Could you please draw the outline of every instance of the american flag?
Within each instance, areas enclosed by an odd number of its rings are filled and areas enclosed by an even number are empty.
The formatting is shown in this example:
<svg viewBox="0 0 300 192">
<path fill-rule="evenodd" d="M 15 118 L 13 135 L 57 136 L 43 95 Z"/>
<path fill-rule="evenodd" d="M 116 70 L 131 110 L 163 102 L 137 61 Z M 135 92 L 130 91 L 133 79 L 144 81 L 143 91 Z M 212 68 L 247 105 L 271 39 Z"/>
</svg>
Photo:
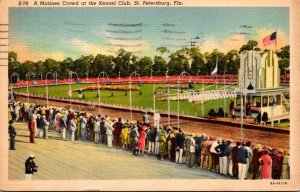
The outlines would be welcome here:
<svg viewBox="0 0 300 192">
<path fill-rule="evenodd" d="M 263 45 L 266 46 L 274 42 L 275 41 L 276 41 L 277 32 L 273 32 L 272 34 L 268 36 L 263 39 Z"/>
</svg>

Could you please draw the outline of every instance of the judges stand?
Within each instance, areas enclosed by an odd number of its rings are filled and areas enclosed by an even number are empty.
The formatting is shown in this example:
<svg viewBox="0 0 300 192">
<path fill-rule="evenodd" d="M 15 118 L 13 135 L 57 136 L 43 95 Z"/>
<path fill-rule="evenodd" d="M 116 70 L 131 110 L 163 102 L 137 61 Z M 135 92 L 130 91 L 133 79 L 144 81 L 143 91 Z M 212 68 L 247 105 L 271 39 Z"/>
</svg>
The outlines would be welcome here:
<svg viewBox="0 0 300 192">
<path fill-rule="evenodd" d="M 248 119 L 252 119 L 261 124 L 263 120 L 267 123 L 271 122 L 273 126 L 275 121 L 281 122 L 279 120 L 285 119 L 289 119 L 289 101 L 285 98 L 284 94 L 289 92 L 289 87 L 280 87 L 280 70 L 278 66 L 278 59 L 274 51 L 269 50 L 265 52 L 255 51 L 248 51 L 244 53 L 241 57 L 240 67 L 238 71 L 238 88 L 234 89 L 237 96 L 236 101 L 237 106 L 235 108 L 236 116 L 241 116 L 243 107 L 245 110 L 245 117 Z M 259 119 L 257 119 L 259 113 L 261 114 Z M 265 119 L 261 118 L 265 115 Z"/>
</svg>

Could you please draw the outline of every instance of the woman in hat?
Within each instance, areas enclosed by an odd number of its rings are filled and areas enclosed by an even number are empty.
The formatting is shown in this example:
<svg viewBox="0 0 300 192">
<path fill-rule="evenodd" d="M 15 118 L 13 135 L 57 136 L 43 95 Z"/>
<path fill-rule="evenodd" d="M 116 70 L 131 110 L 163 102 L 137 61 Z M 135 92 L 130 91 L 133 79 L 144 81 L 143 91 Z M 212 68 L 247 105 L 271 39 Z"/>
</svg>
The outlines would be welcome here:
<svg viewBox="0 0 300 192">
<path fill-rule="evenodd" d="M 145 123 L 143 124 L 145 125 L 142 125 L 139 131 L 139 139 L 138 143 L 139 155 L 142 155 L 143 157 L 144 153 L 145 145 L 146 133 L 147 127 Z"/>
<path fill-rule="evenodd" d="M 129 132 L 128 123 L 126 122 L 123 126 L 122 130 L 121 131 L 121 138 L 122 146 L 123 150 L 128 149 L 129 139 Z"/>
<path fill-rule="evenodd" d="M 30 134 L 30 143 L 34 143 L 34 137 L 35 133 L 36 121 L 34 116 L 31 116 L 31 118 L 28 123 L 28 127 Z"/>
<path fill-rule="evenodd" d="M 272 160 L 269 154 L 268 153 L 267 149 L 263 150 L 261 158 L 260 157 L 259 161 L 262 165 L 261 176 L 262 179 L 271 179 L 272 164 Z"/>
<path fill-rule="evenodd" d="M 159 150 L 160 160 L 164 160 L 164 156 L 167 155 L 167 139 L 165 135 L 168 133 L 164 130 L 166 129 L 162 129 L 160 133 L 159 144 Z"/>
</svg>

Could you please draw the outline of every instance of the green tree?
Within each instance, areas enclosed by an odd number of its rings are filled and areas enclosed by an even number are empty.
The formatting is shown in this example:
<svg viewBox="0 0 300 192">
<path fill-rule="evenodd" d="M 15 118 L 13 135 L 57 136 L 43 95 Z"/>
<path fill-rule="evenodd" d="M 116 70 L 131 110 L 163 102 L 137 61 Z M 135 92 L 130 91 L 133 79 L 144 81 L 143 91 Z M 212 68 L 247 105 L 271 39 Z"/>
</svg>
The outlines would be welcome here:
<svg viewBox="0 0 300 192">
<path fill-rule="evenodd" d="M 240 65 L 240 60 L 239 55 L 237 50 L 230 50 L 226 55 L 226 74 L 237 74 L 238 69 Z"/>
<path fill-rule="evenodd" d="M 59 71 L 54 71 L 54 70 L 51 72 L 57 72 L 59 76 L 59 77 L 64 78 L 68 78 L 69 74 L 69 71 L 71 71 L 75 70 L 74 63 L 73 59 L 69 57 L 65 59 L 61 62 L 60 61 L 60 66 Z"/>
<path fill-rule="evenodd" d="M 203 60 L 204 55 L 201 53 L 199 48 L 192 48 L 188 50 L 188 54 L 190 55 L 190 59 L 192 60 L 190 71 L 190 73 L 194 75 L 198 74 L 199 75 L 204 68 L 205 67 L 204 64 L 204 58 Z"/>
<path fill-rule="evenodd" d="M 160 56 L 154 56 L 154 60 L 152 68 L 153 72 L 153 74 L 152 72 L 153 76 L 163 76 L 164 74 L 165 72 L 166 74 L 167 68 L 167 63 L 165 59 Z"/>
<path fill-rule="evenodd" d="M 260 48 L 257 47 L 258 44 L 257 41 L 251 40 L 249 40 L 246 45 L 244 45 L 240 48 L 239 53 L 241 53 L 245 51 L 250 50 L 260 51 Z"/>
<path fill-rule="evenodd" d="M 189 67 L 188 60 L 185 55 L 186 51 L 187 50 L 181 49 L 177 51 L 176 52 L 171 54 L 170 57 L 170 61 L 168 63 L 169 74 L 172 75 L 178 75 L 182 72 L 184 71 L 189 72 Z"/>
<path fill-rule="evenodd" d="M 285 74 L 286 67 L 287 68 L 289 68 L 290 64 L 290 45 L 285 45 L 287 46 L 282 47 L 280 50 L 276 51 L 276 54 L 279 58 L 279 62 L 278 60 L 280 70 L 281 72 L 281 74 Z M 289 73 L 288 70 L 287 73 Z"/>
<path fill-rule="evenodd" d="M 21 68 L 20 63 L 17 59 L 17 53 L 16 53 L 12 51 L 10 51 L 8 55 L 8 74 L 10 79 L 12 73 L 15 72 L 19 74 L 20 75 L 20 72 Z M 12 82 L 16 82 L 17 79 L 15 77 L 11 79 L 14 81 Z M 20 78 L 22 77 L 18 77 Z"/>
<path fill-rule="evenodd" d="M 153 63 L 151 58 L 149 57 L 145 57 L 141 58 L 137 63 L 136 61 L 137 72 L 142 76 L 150 76 L 151 71 L 152 69 L 152 65 Z"/>
<path fill-rule="evenodd" d="M 76 72 L 77 73 L 79 78 L 81 78 L 86 76 L 86 72 L 89 72 L 89 69 L 94 59 L 94 56 L 93 55 L 83 56 L 83 54 L 80 58 L 75 60 L 74 63 L 74 68 L 75 66 L 74 72 Z"/>
</svg>

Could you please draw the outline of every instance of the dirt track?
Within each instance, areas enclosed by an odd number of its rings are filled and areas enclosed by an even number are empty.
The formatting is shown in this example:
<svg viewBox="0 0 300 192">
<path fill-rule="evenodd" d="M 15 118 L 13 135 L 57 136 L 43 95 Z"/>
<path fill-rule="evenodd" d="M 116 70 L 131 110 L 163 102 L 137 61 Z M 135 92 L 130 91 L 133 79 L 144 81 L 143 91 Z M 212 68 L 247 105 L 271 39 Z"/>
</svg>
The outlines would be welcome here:
<svg viewBox="0 0 300 192">
<path fill-rule="evenodd" d="M 213 137 L 231 138 L 236 141 L 240 140 L 241 136 L 241 131 L 240 127 L 233 126 L 229 125 L 222 125 L 214 123 L 194 121 L 195 120 L 186 120 L 180 119 L 180 126 L 183 131 L 193 133 L 204 133 Z M 258 143 L 272 147 L 282 147 L 289 150 L 289 133 L 269 131 L 253 129 L 247 129 L 243 128 L 244 141 L 250 141 L 253 143 Z M 102 114 L 107 115 L 118 118 L 119 117 L 126 119 L 130 119 L 130 115 L 128 111 L 117 110 L 115 109 L 110 109 L 102 107 L 101 112 Z M 83 110 L 96 114 L 98 113 L 98 108 L 94 109 L 89 108 L 84 106 L 74 105 L 73 103 L 73 107 L 79 107 Z M 62 107 L 69 105 L 69 103 L 65 103 L 52 101 L 49 101 L 49 105 L 55 106 Z M 43 105 L 46 105 L 46 100 L 40 99 L 35 99 L 31 98 L 30 101 L 31 102 Z M 133 119 L 142 121 L 142 113 L 133 112 Z M 167 125 L 168 121 L 167 117 L 161 117 L 161 124 Z M 171 118 L 171 125 L 177 125 L 177 118 Z M 27 101 L 25 97 L 18 97 L 18 100 Z M 153 120 L 152 115 L 149 121 Z"/>
</svg>

